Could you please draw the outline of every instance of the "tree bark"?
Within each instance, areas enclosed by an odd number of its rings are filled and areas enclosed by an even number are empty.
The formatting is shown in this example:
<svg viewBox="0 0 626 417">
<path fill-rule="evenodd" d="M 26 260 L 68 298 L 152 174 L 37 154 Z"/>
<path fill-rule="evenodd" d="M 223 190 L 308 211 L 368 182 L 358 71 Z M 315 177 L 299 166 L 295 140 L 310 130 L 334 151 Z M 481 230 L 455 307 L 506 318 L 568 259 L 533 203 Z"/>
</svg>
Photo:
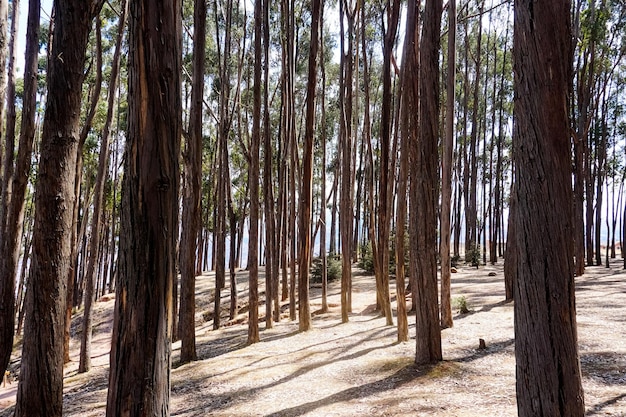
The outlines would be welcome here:
<svg viewBox="0 0 626 417">
<path fill-rule="evenodd" d="M 181 130 L 181 5 L 179 0 L 165 0 L 161 1 L 140 0 L 130 2 L 128 125 L 127 141 L 125 154 L 120 237 L 119 278 L 117 287 L 106 416 L 168 416 L 169 411 L 171 346 L 173 315 L 173 292 L 178 222 L 179 163 Z"/>
<path fill-rule="evenodd" d="M 253 99 L 253 125 L 250 149 L 249 185 L 250 193 L 250 223 L 248 257 L 249 281 L 249 310 L 248 333 L 248 344 L 259 342 L 258 315 L 258 258 L 259 236 L 259 213 L 260 209 L 259 192 L 259 177 L 260 173 L 259 162 L 259 154 L 261 130 L 261 76 L 262 72 L 261 63 L 262 17 L 262 0 L 255 0 L 254 7 L 254 49 L 255 53 L 254 64 Z"/>
<path fill-rule="evenodd" d="M 6 124 L 4 135 L 6 145 L 3 168 L 2 185 L 2 200 L 0 208 L 0 252 L 2 256 L 0 260 L 0 370 L 3 375 L 11 359 L 15 329 L 15 275 L 19 254 L 20 234 L 22 229 L 19 219 L 24 217 L 24 193 L 15 189 L 14 178 L 21 178 L 20 171 L 15 174 L 14 165 L 15 119 L 15 56 L 17 48 L 16 43 L 19 15 L 19 1 L 14 1 L 11 28 L 11 36 L 8 49 L 10 53 L 7 75 L 7 79 L 2 80 L 0 86 L 0 126 L 4 112 L 4 99 L 8 97 Z M 31 73 L 32 65 L 27 66 L 24 75 L 24 102 L 22 124 L 31 122 L 34 126 L 35 97 L 33 92 L 36 88 L 36 80 L 32 81 L 32 76 L 36 74 L 37 68 L 35 63 L 35 71 Z M 6 29 L 6 11 L 1 9 L 6 7 L 7 2 L 3 0 L 0 4 L 0 23 L 4 19 L 4 24 L 0 25 L 0 29 Z M 0 49 L 4 56 L 0 61 L 3 65 L 6 61 L 6 30 L 2 34 Z M 29 58 L 28 54 L 32 55 L 35 48 L 31 45 L 27 50 L 26 65 L 31 64 L 33 59 Z M 28 131 L 20 133 L 20 149 L 22 148 L 21 137 L 27 138 Z M 27 42 L 33 42 L 33 33 L 28 32 Z M 30 156 L 31 150 L 28 154 L 28 167 L 30 167 Z M 25 154 L 26 148 L 18 152 L 18 158 L 20 153 Z M 34 37 L 35 44 L 38 38 L 35 32 Z M 39 21 L 35 27 L 39 27 Z"/>
<path fill-rule="evenodd" d="M 94 298 L 93 289 L 96 276 L 96 265 L 101 248 L 100 238 L 104 213 L 103 203 L 105 182 L 107 175 L 109 151 L 110 128 L 113 118 L 115 107 L 115 98 L 121 51 L 121 45 L 125 26 L 126 10 L 126 1 L 122 5 L 122 12 L 118 25 L 118 31 L 110 78 L 108 93 L 107 114 L 101 137 L 99 160 L 97 174 L 94 187 L 94 203 L 89 250 L 89 256 L 86 276 L 85 305 L 83 319 L 79 372 L 86 372 L 90 370 L 91 364 L 92 312 L 91 306 Z M 102 64 L 101 40 L 97 39 L 98 66 Z M 100 23 L 97 23 L 97 36 L 100 37 Z"/>
<path fill-rule="evenodd" d="M 411 194 L 414 229 L 419 231 L 416 238 L 418 275 L 416 282 L 416 353 L 415 360 L 416 364 L 432 363 L 442 360 L 441 333 L 439 315 L 437 287 L 437 221 L 438 187 L 439 182 L 438 173 L 439 80 L 439 47 L 442 0 L 427 0 L 425 4 L 423 34 L 419 55 L 419 104 L 420 127 L 418 140 L 413 150 L 411 166 L 415 167 L 411 179 L 417 192 Z"/>
<path fill-rule="evenodd" d="M 24 344 L 15 416 L 45 415 L 62 416 L 63 366 L 63 335 L 65 319 L 67 280 L 70 264 L 72 211 L 74 200 L 74 180 L 79 141 L 80 110 L 85 53 L 93 18 L 98 14 L 102 5 L 102 1 L 65 0 L 53 2 L 56 12 L 51 59 L 48 64 L 48 96 L 42 135 L 41 152 L 35 195 L 35 217 L 33 241 L 33 257 L 26 302 L 26 323 L 24 331 Z"/>
<path fill-rule="evenodd" d="M 354 14 L 348 8 L 347 2 L 340 1 L 340 44 L 341 54 L 339 87 L 340 91 L 340 140 L 341 170 L 340 225 L 342 264 L 342 271 L 340 295 L 342 322 L 348 322 L 349 318 L 348 314 L 351 309 L 349 301 L 349 291 L 351 279 L 353 216 L 353 200 L 352 195 L 353 191 L 352 176 L 351 172 L 352 168 L 352 98 L 353 66 L 353 47 L 352 34 L 354 30 Z M 348 39 L 347 52 L 343 54 L 345 38 L 343 27 L 344 16 L 348 23 Z"/>
<path fill-rule="evenodd" d="M 440 247 L 439 251 L 441 266 L 441 328 L 448 328 L 453 326 L 451 306 L 451 281 L 450 242 L 451 231 L 450 220 L 452 189 L 452 179 L 451 181 L 454 141 L 454 120 L 456 57 L 456 0 L 448 0 L 448 54 L 446 88 L 445 136 L 442 148 L 442 187 L 440 223 L 441 232 Z"/>
<path fill-rule="evenodd" d="M 299 312 L 299 331 L 306 331 L 311 329 L 311 315 L 309 301 L 309 271 L 311 238 L 311 221 L 312 215 L 311 210 L 313 194 L 312 174 L 313 162 L 313 140 L 315 125 L 315 110 L 317 79 L 320 24 L 320 13 L 322 6 L 322 0 L 313 0 L 311 4 L 311 38 L 309 54 L 305 128 L 303 166 L 303 179 L 301 191 L 300 220 L 300 249 L 298 290 Z"/>
<path fill-rule="evenodd" d="M 387 4 L 387 27 L 384 31 L 383 50 L 383 64 L 382 85 L 383 83 L 381 118 L 381 146 L 379 186 L 379 210 L 378 215 L 379 225 L 378 234 L 379 262 L 381 275 L 378 288 L 378 298 L 381 304 L 381 312 L 385 315 L 387 325 L 393 325 L 389 288 L 389 242 L 390 216 L 388 203 L 389 195 L 393 193 L 392 182 L 389 178 L 390 170 L 390 147 L 392 123 L 391 115 L 393 102 L 391 87 L 391 60 L 396 37 L 400 7 L 400 0 L 393 0 L 391 4 Z"/>
<path fill-rule="evenodd" d="M 195 267 L 198 244 L 198 236 L 201 220 L 201 200 L 200 196 L 202 175 L 202 116 L 204 89 L 204 67 L 205 55 L 207 6 L 205 0 L 194 0 L 194 7 L 193 73 L 189 125 L 187 148 L 183 154 L 185 170 L 185 182 L 187 186 L 184 190 L 182 216 L 182 224 L 180 248 L 180 263 L 181 283 L 179 320 L 181 344 L 181 351 L 180 362 L 184 363 L 196 360 L 195 327 L 195 282 L 196 272 Z"/>
<path fill-rule="evenodd" d="M 515 237 L 517 248 L 517 280 L 515 290 L 515 342 L 518 415 L 523 416 L 583 416 L 585 411 L 578 354 L 575 305 L 571 202 L 572 198 L 571 171 L 571 157 L 567 108 L 568 85 L 572 72 L 570 2 L 537 2 L 530 0 L 515 0 L 514 50 L 515 90 L 513 142 L 516 180 L 517 209 L 513 212 L 516 229 Z"/>
</svg>

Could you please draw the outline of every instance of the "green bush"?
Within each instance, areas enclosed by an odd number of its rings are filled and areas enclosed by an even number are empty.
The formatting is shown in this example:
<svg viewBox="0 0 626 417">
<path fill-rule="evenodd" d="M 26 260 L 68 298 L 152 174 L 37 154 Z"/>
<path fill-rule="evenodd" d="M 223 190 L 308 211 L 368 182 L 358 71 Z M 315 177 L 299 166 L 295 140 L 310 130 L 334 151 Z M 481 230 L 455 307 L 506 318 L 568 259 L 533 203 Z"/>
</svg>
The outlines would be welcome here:
<svg viewBox="0 0 626 417">
<path fill-rule="evenodd" d="M 341 278 L 342 270 L 342 263 L 340 255 L 330 255 L 326 257 L 327 274 L 327 278 L 328 282 L 332 282 Z M 311 282 L 316 283 L 322 283 L 322 258 L 314 258 L 313 263 L 311 274 Z"/>
<path fill-rule="evenodd" d="M 371 274 L 375 273 L 374 272 L 374 261 L 373 257 L 371 244 L 369 242 L 361 245 L 360 252 L 361 256 L 358 265 L 360 268 L 366 271 Z"/>
<path fill-rule="evenodd" d="M 463 296 L 458 296 L 460 297 L 455 297 L 452 302 L 452 304 L 455 310 L 457 310 L 459 314 L 466 314 L 470 312 L 469 308 L 468 307 L 467 299 Z"/>
<path fill-rule="evenodd" d="M 468 263 L 477 268 L 479 267 L 481 260 L 481 249 L 480 245 L 476 244 L 475 244 L 470 247 L 469 247 L 467 252 L 466 255 L 466 259 Z"/>
</svg>

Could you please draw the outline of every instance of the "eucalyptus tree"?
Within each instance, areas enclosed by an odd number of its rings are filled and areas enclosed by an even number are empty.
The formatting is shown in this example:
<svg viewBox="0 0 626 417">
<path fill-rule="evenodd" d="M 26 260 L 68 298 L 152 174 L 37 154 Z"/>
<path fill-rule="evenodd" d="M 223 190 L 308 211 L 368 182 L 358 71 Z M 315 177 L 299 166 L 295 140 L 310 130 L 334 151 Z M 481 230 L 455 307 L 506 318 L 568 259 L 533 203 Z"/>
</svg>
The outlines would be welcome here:
<svg viewBox="0 0 626 417">
<path fill-rule="evenodd" d="M 311 30 L 308 69 L 305 128 L 301 198 L 299 217 L 300 221 L 300 250 L 298 276 L 299 331 L 306 331 L 312 329 L 309 299 L 309 272 L 311 237 L 311 210 L 312 200 L 313 138 L 315 130 L 315 111 L 318 65 L 318 60 L 320 39 L 320 16 L 323 5 L 323 0 L 313 0 L 311 4 Z"/>
<path fill-rule="evenodd" d="M 53 6 L 56 12 L 51 58 L 48 64 L 48 95 L 42 135 L 41 152 L 35 195 L 36 200 L 33 241 L 33 256 L 26 301 L 26 321 L 20 378 L 15 416 L 38 415 L 62 416 L 63 366 L 63 335 L 65 319 L 67 282 L 70 267 L 72 210 L 75 197 L 74 185 L 76 162 L 78 156 L 80 112 L 84 74 L 85 52 L 93 20 L 99 14 L 103 1 L 57 0 Z"/>
<path fill-rule="evenodd" d="M 439 180 L 438 175 L 439 81 L 439 53 L 442 0 L 427 0 L 424 7 L 423 32 L 419 54 L 419 131 L 417 143 L 413 143 L 411 157 L 411 194 L 410 198 L 411 210 L 411 233 L 416 239 L 415 249 L 412 253 L 417 267 L 417 277 L 414 281 L 416 298 L 416 349 L 415 362 L 419 364 L 436 362 L 442 360 L 441 331 L 439 319 L 437 285 L 437 241 L 436 237 L 438 193 Z M 413 90 L 413 101 L 416 95 Z"/>
<path fill-rule="evenodd" d="M 514 56 L 516 97 L 514 115 L 514 159 L 516 170 L 517 207 L 512 220 L 516 225 L 517 279 L 515 289 L 515 340 L 517 395 L 518 412 L 520 416 L 552 415 L 557 416 L 583 416 L 585 412 L 577 343 L 574 283 L 573 242 L 565 230 L 571 230 L 572 221 L 571 210 L 572 193 L 570 140 L 568 131 L 569 121 L 567 111 L 568 89 L 572 74 L 572 58 L 570 1 L 536 3 L 528 0 L 515 0 Z M 549 314 L 556 310 L 560 314 Z"/>
<path fill-rule="evenodd" d="M 455 88 L 456 72 L 456 27 L 457 23 L 456 12 L 456 0 L 450 0 L 448 4 L 447 65 L 446 90 L 445 135 L 442 146 L 441 182 L 442 186 L 441 199 L 440 228 L 441 232 L 440 249 L 439 253 L 441 265 L 441 314 L 440 318 L 442 327 L 447 328 L 452 327 L 453 323 L 451 309 L 450 281 L 451 277 L 450 250 L 450 218 L 452 191 L 452 179 L 451 181 L 454 141 Z"/>
<path fill-rule="evenodd" d="M 259 178 L 260 174 L 259 161 L 259 154 L 261 133 L 262 63 L 261 47 L 262 43 L 262 0 L 255 0 L 254 5 L 254 66 L 252 131 L 250 147 L 249 185 L 250 195 L 250 223 L 248 255 L 249 283 L 249 310 L 248 333 L 248 344 L 259 342 L 258 313 L 259 296 L 258 291 L 258 272 L 259 220 L 260 205 L 259 192 Z"/>
<path fill-rule="evenodd" d="M 37 88 L 37 68 L 39 48 L 39 28 L 40 6 L 39 1 L 31 1 L 29 7 L 25 55 L 24 86 L 19 143 L 14 169 L 11 176 L 6 177 L 4 183 L 6 188 L 12 191 L 5 197 L 9 200 L 2 204 L 4 213 L 0 227 L 0 304 L 0 372 L 4 372 L 9 363 L 14 339 L 16 310 L 15 283 L 23 229 L 26 195 L 31 163 L 32 151 L 35 135 L 36 96 Z M 9 97 L 14 96 L 15 88 L 14 81 L 10 70 L 9 81 Z M 14 164 L 12 152 L 8 147 L 5 163 L 5 167 Z M 16 24 L 19 3 L 15 1 L 12 20 Z M 8 113 L 15 111 L 14 97 L 8 108 L 13 107 Z M 12 134 L 7 134 L 7 141 L 14 141 Z M 16 43 L 12 34 L 12 46 Z M 13 122 L 8 120 L 7 126 Z M 11 54 L 16 53 L 13 48 Z M 5 175 L 9 172 L 5 169 Z"/>
<path fill-rule="evenodd" d="M 394 0 L 386 3 L 387 24 L 383 31 L 383 57 L 382 80 L 383 89 L 382 94 L 380 129 L 380 164 L 378 216 L 379 220 L 378 231 L 378 239 L 380 276 L 377 283 L 377 297 L 382 312 L 386 318 L 387 325 L 393 325 L 389 288 L 389 241 L 390 217 L 391 206 L 389 202 L 393 193 L 393 181 L 389 179 L 390 169 L 390 147 L 392 127 L 392 107 L 393 103 L 392 90 L 391 64 L 398 26 L 400 11 L 400 0 Z"/>
<path fill-rule="evenodd" d="M 201 201 L 200 196 L 202 176 L 202 125 L 204 86 L 207 6 L 205 0 L 194 0 L 194 14 L 193 64 L 191 101 L 188 131 L 186 137 L 186 147 L 183 153 L 185 182 L 183 201 L 180 250 L 180 264 L 181 282 L 179 332 L 181 339 L 181 363 L 196 360 L 195 330 L 195 286 L 197 245 L 201 219 Z"/>
<path fill-rule="evenodd" d="M 107 416 L 132 415 L 169 415 L 170 373 L 176 240 L 178 225 L 179 159 L 182 128 L 181 81 L 181 5 L 179 0 L 165 0 L 157 2 L 138 0 L 130 2 L 128 129 L 125 155 L 120 240 L 119 279 L 116 292 L 113 338 L 111 345 L 109 385 L 107 403 Z"/>
<path fill-rule="evenodd" d="M 339 151 L 341 163 L 340 221 L 341 248 L 342 260 L 342 272 L 340 296 L 341 302 L 342 322 L 348 322 L 349 318 L 348 314 L 351 310 L 350 295 L 351 277 L 353 218 L 353 195 L 352 168 L 353 164 L 352 157 L 353 137 L 352 130 L 354 55 L 354 31 L 356 15 L 359 3 L 354 4 L 344 0 L 340 2 L 340 72 L 339 83 L 340 95 L 339 99 L 341 108 L 340 119 Z M 347 34 L 344 28 L 344 20 L 348 22 Z"/>
</svg>

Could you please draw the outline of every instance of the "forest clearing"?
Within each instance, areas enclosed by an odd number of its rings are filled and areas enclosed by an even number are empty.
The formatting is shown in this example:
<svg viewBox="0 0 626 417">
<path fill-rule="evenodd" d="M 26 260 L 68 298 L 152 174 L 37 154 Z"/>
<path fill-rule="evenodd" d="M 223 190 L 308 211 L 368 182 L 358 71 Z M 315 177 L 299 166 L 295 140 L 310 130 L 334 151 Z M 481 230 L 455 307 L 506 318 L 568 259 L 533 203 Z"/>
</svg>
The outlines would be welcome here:
<svg viewBox="0 0 626 417">
<path fill-rule="evenodd" d="M 384 317 L 375 311 L 375 278 L 358 269 L 353 269 L 353 310 L 349 323 L 341 324 L 338 281 L 329 285 L 330 313 L 316 314 L 321 305 L 319 288 L 312 287 L 313 331 L 298 332 L 298 322 L 290 322 L 287 314 L 271 330 L 261 330 L 261 342 L 246 346 L 247 324 L 240 319 L 216 331 L 212 330 L 212 320 L 206 322 L 202 316 L 212 308 L 214 273 L 201 275 L 197 282 L 197 334 L 198 361 L 179 366 L 180 341 L 173 344 L 172 365 L 171 416 L 516 416 L 513 302 L 505 302 L 502 264 L 463 268 L 452 276 L 452 298 L 456 301 L 454 327 L 441 331 L 444 361 L 434 365 L 415 367 L 414 362 L 414 313 L 409 314 L 410 342 L 396 343 L 396 326 L 386 326 Z M 579 346 L 587 416 L 626 416 L 626 273 L 618 260 L 610 267 L 589 267 L 583 276 L 576 278 Z M 82 311 L 73 315 L 71 352 L 72 361 L 64 371 L 64 415 L 85 417 L 105 415 L 111 330 L 114 300 L 107 297 L 95 305 L 93 367 L 89 373 L 77 374 Z M 17 386 L 16 382 L 0 389 L 0 416 L 12 416 Z M 246 272 L 240 270 L 238 277 L 241 301 L 247 299 Z M 458 302 L 465 299 L 470 313 L 458 314 Z M 11 369 L 19 365 L 19 357 L 13 357 Z M 479 339 L 485 339 L 486 349 L 479 349 Z M 225 296 L 221 308 L 227 313 L 227 300 Z"/>
</svg>

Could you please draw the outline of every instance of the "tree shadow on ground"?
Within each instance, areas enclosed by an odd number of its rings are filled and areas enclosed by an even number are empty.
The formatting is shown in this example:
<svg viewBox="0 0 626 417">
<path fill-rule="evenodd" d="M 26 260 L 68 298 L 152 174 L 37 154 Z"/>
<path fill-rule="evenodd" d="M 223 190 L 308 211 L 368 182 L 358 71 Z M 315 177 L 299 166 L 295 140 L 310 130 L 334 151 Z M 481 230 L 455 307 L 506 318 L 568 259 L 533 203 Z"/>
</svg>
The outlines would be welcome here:
<svg viewBox="0 0 626 417">
<path fill-rule="evenodd" d="M 581 370 L 583 375 L 605 385 L 622 386 L 626 385 L 626 375 L 623 370 L 626 368 L 626 357 L 623 352 L 612 352 L 604 351 L 602 352 L 595 352 L 585 353 L 580 356 Z"/>
<path fill-rule="evenodd" d="M 586 415 L 590 416 L 595 415 L 604 415 L 603 410 L 608 407 L 614 405 L 620 401 L 626 398 L 626 393 L 619 395 L 614 397 L 608 400 L 590 407 L 587 412 Z"/>
<path fill-rule="evenodd" d="M 421 377 L 426 376 L 435 365 L 428 366 L 418 370 L 413 364 L 402 368 L 393 374 L 382 379 L 354 387 L 349 388 L 324 398 L 299 405 L 294 407 L 269 414 L 265 417 L 294 417 L 306 414 L 322 407 L 335 403 L 349 401 L 367 397 L 371 395 L 393 390 L 403 385 L 411 382 Z"/>
<path fill-rule="evenodd" d="M 484 357 L 492 354 L 496 354 L 502 352 L 508 348 L 514 345 L 515 341 L 512 337 L 511 339 L 503 341 L 492 343 L 487 343 L 486 348 L 482 349 L 475 349 L 472 353 L 462 357 L 452 359 L 456 362 L 470 362 Z M 477 342 L 478 345 L 478 339 Z"/>
<path fill-rule="evenodd" d="M 418 370 L 413 364 L 403 367 L 390 376 L 369 383 L 349 388 L 327 397 L 269 414 L 265 417 L 292 417 L 303 415 L 325 406 L 335 403 L 348 401 L 367 397 L 371 395 L 393 390 L 428 374 L 435 365 L 428 366 Z M 235 399 L 245 398 L 273 385 L 286 382 L 297 375 L 291 375 L 281 380 L 265 386 L 252 388 L 244 391 L 232 392 L 206 399 L 210 402 L 188 409 L 174 411 L 171 416 L 201 413 L 205 414 L 228 408 Z M 296 372 L 301 374 L 310 370 L 305 367 L 302 371 Z M 365 349 L 369 351 L 373 349 Z"/>
<path fill-rule="evenodd" d="M 364 349 L 327 360 L 320 361 L 306 365 L 291 373 L 290 374 L 266 384 L 240 390 L 231 391 L 217 396 L 211 396 L 210 403 L 194 407 L 190 409 L 179 410 L 171 415 L 177 415 L 198 412 L 209 413 L 224 409 L 230 406 L 234 399 L 241 401 L 256 395 L 265 389 L 269 389 L 281 384 L 285 384 L 318 368 L 336 363 L 342 361 L 352 360 L 370 353 L 374 351 L 387 349 L 391 345 L 382 345 Z M 347 346 L 343 346 L 339 349 L 345 353 L 362 342 L 359 340 L 352 345 Z M 393 376 L 377 382 L 380 386 L 385 381 L 398 381 L 403 379 L 398 376 Z M 299 415 L 280 412 L 280 415 Z M 257 370 L 253 363 L 247 366 Z M 263 358 L 254 362 L 256 363 L 269 358 Z M 390 390 L 401 384 L 386 388 Z M 329 403 L 325 401 L 321 401 L 320 405 Z M 365 386 L 376 385 L 376 382 Z M 407 382 L 415 378 L 410 378 L 404 382 Z M 176 391 L 176 387 L 172 387 L 172 391 Z M 273 363 L 267 366 L 275 366 Z M 395 375 L 400 373 L 400 369 Z M 339 393 L 332 396 L 341 395 Z M 319 352 L 311 352 L 314 354 Z M 427 370 L 431 368 L 424 368 Z"/>
</svg>

